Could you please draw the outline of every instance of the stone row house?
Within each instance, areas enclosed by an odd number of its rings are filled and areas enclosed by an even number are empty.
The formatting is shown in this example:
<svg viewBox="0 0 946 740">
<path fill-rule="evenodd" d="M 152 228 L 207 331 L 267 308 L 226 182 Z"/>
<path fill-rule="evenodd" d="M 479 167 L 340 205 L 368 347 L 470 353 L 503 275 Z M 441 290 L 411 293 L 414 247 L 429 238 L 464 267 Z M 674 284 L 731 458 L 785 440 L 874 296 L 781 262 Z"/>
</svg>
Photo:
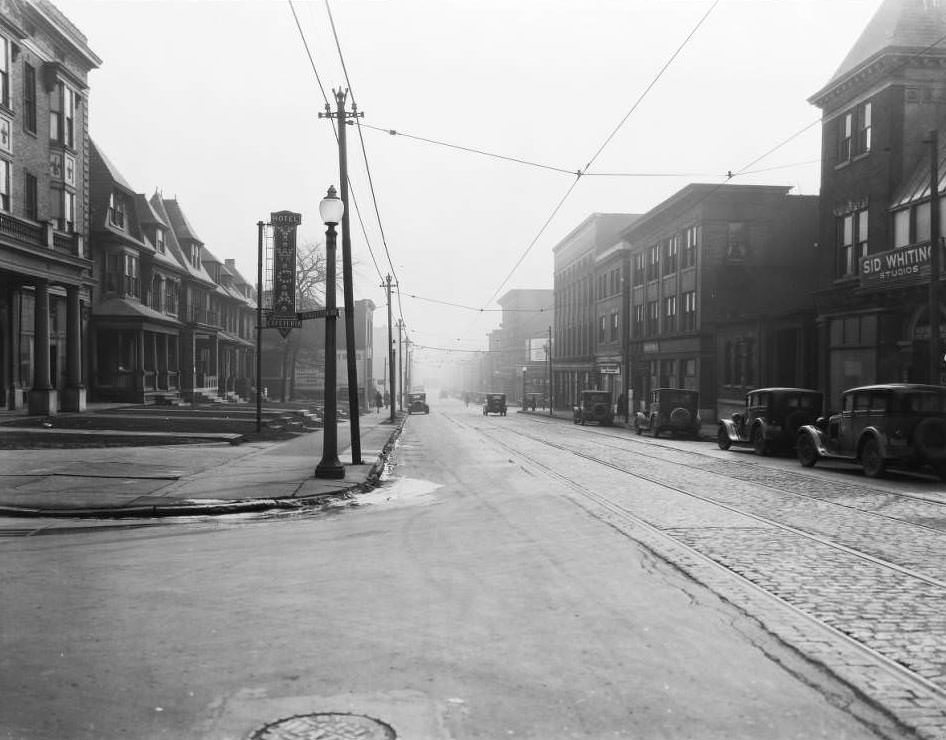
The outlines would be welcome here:
<svg viewBox="0 0 946 740">
<path fill-rule="evenodd" d="M 690 184 L 645 214 L 593 214 L 555 247 L 555 294 L 554 394 L 557 407 L 570 406 L 582 388 L 608 389 L 616 401 L 623 394 L 638 409 L 654 388 L 670 386 L 700 389 L 704 419 L 714 419 L 738 408 L 747 390 L 767 386 L 798 386 L 822 389 L 831 409 L 844 389 L 866 383 L 906 381 L 946 383 L 946 366 L 941 361 L 946 345 L 946 318 L 931 269 L 932 245 L 941 250 L 940 269 L 946 263 L 941 234 L 931 234 L 931 208 L 946 217 L 942 194 L 946 183 L 946 51 L 937 44 L 946 34 L 946 3 L 939 0 L 885 0 L 828 83 L 809 100 L 823 111 L 822 189 L 818 197 L 790 195 L 788 187 Z M 932 340 L 930 304 L 936 305 L 939 342 Z M 939 174 L 934 202 L 931 175 L 934 160 Z M 941 145 L 932 151 L 933 131 Z"/>
<path fill-rule="evenodd" d="M 221 264 L 197 238 L 176 201 L 136 194 L 94 146 L 88 134 L 88 74 L 101 63 L 80 31 L 48 0 L 1 0 L 0 5 L 0 379 L 5 407 L 41 414 L 84 410 L 87 400 L 145 401 L 212 393 L 249 393 L 253 362 L 254 292 L 229 261 Z"/>
</svg>

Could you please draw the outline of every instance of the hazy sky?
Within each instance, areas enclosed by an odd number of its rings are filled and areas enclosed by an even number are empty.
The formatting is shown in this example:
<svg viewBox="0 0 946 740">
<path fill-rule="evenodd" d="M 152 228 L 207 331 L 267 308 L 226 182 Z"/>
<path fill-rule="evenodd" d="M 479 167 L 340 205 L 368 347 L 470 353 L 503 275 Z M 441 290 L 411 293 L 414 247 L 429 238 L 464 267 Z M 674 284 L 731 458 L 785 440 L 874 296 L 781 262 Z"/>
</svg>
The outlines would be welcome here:
<svg viewBox="0 0 946 740">
<path fill-rule="evenodd" d="M 541 228 L 575 179 L 574 175 L 483 156 L 362 128 L 380 216 L 380 229 L 368 187 L 358 130 L 348 127 L 350 175 L 368 236 L 367 244 L 356 214 L 351 215 L 356 298 L 371 298 L 379 307 L 376 324 L 384 323 L 384 295 L 368 243 L 382 275 L 391 271 L 381 229 L 400 285 L 402 315 L 417 345 L 484 349 L 486 333 L 498 325 L 500 314 L 452 308 L 436 301 L 482 307 L 496 294 L 518 260 L 530 252 L 501 290 L 552 287 L 552 247 L 593 211 L 643 213 L 690 182 L 722 182 L 727 171 L 739 171 L 820 117 L 806 99 L 828 81 L 881 0 L 720 0 L 609 0 L 329 0 L 350 82 L 365 124 L 573 171 L 583 169 L 646 91 L 654 83 L 588 171 L 660 176 L 583 177 L 540 237 Z M 325 104 L 292 11 L 294 7 L 325 90 L 346 85 L 324 1 L 148 0 L 53 0 L 85 34 L 103 66 L 90 75 L 90 134 L 136 191 L 176 196 L 199 236 L 220 260 L 231 256 L 246 279 L 256 282 L 256 222 L 283 208 L 302 212 L 301 243 L 323 240 L 317 207 L 328 186 L 339 182 L 337 150 L 330 123 L 317 117 Z M 751 167 L 760 171 L 732 182 L 792 185 L 797 193 L 817 194 L 819 185 L 820 129 L 817 125 Z M 707 12 L 712 11 L 655 84 L 655 78 Z"/>
</svg>

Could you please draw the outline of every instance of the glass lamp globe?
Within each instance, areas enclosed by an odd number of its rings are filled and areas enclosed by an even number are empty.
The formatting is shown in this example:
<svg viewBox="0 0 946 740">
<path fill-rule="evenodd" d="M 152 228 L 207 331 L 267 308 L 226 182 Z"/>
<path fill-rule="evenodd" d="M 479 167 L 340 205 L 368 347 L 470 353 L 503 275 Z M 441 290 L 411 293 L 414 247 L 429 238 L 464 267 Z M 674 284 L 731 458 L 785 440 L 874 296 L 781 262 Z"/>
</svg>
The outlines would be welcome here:
<svg viewBox="0 0 946 740">
<path fill-rule="evenodd" d="M 319 206 L 320 217 L 325 224 L 339 224 L 344 211 L 344 204 L 337 196 L 334 186 L 330 186 L 326 197 L 321 200 Z"/>
</svg>

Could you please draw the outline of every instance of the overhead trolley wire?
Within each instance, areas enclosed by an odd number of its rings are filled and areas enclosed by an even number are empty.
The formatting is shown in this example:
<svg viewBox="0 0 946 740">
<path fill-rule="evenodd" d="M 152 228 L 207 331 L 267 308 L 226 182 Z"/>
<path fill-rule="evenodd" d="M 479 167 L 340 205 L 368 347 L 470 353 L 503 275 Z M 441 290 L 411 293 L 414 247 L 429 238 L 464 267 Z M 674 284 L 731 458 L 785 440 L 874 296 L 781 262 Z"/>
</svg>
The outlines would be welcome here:
<svg viewBox="0 0 946 740">
<path fill-rule="evenodd" d="M 484 306 L 488 305 L 496 298 L 531 251 L 554 217 L 574 190 L 585 171 L 589 169 L 633 113 L 696 33 L 719 3 L 721 0 L 714 0 L 712 5 L 701 18 L 644 90 L 627 113 L 607 137 L 582 170 L 578 170 L 575 174 L 575 179 L 548 217 L 535 237 L 530 243 Z"/>
<path fill-rule="evenodd" d="M 288 0 L 298 31 L 323 98 L 326 107 L 330 108 L 329 100 L 319 75 L 308 43 L 297 14 L 292 0 Z M 351 181 L 348 177 L 349 189 L 369 253 L 380 278 L 384 279 L 371 246 L 357 199 L 351 186 Z M 335 127 L 334 119 L 329 119 L 337 142 L 338 138 L 338 133 Z"/>
<path fill-rule="evenodd" d="M 427 143 L 498 159 L 524 165 L 571 175 L 576 175 L 575 171 L 564 168 L 536 162 L 506 155 L 499 154 L 475 148 L 410 134 L 400 131 L 367 124 L 361 124 L 365 127 L 394 136 L 399 136 Z"/>
</svg>

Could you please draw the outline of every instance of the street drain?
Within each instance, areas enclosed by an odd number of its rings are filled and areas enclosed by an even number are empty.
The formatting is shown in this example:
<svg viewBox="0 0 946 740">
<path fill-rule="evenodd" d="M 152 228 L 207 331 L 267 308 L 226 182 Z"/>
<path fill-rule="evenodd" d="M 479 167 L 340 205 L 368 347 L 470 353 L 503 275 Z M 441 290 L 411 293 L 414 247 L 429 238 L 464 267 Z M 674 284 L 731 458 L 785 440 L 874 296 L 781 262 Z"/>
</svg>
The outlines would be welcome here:
<svg viewBox="0 0 946 740">
<path fill-rule="evenodd" d="M 384 722 L 362 715 L 342 713 L 312 713 L 314 714 L 297 715 L 270 723 L 257 730 L 250 736 L 250 740 L 396 740 L 396 734 L 392 728 Z"/>
</svg>

